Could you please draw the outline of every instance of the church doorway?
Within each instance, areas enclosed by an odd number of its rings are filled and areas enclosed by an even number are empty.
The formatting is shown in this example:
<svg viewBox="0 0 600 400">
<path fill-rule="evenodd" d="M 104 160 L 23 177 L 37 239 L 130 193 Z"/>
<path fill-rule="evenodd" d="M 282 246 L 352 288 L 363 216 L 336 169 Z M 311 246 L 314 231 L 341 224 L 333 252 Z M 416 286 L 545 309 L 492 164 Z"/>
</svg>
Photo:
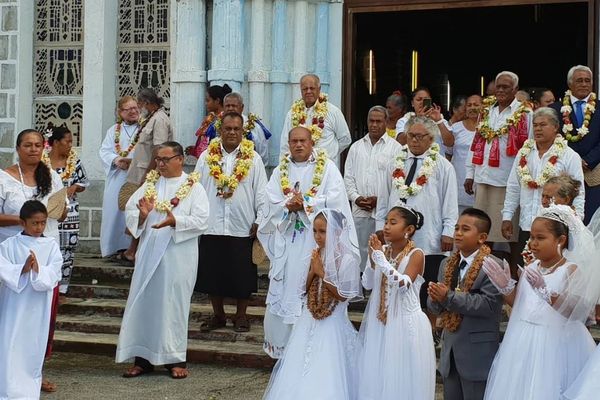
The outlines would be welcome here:
<svg viewBox="0 0 600 400">
<path fill-rule="evenodd" d="M 520 88 L 549 87 L 559 99 L 566 88 L 565 76 L 570 66 L 584 64 L 597 71 L 597 2 L 593 0 L 562 0 L 532 1 L 500 0 L 490 1 L 358 0 L 346 0 L 345 5 L 344 87 L 344 109 L 355 140 L 366 132 L 366 115 L 369 108 L 377 104 L 385 105 L 385 100 L 393 91 L 398 90 L 410 97 L 411 90 L 417 86 L 426 86 L 430 88 L 434 102 L 448 111 L 450 100 L 453 96 L 480 93 L 500 70 L 510 70 L 520 75 Z"/>
</svg>

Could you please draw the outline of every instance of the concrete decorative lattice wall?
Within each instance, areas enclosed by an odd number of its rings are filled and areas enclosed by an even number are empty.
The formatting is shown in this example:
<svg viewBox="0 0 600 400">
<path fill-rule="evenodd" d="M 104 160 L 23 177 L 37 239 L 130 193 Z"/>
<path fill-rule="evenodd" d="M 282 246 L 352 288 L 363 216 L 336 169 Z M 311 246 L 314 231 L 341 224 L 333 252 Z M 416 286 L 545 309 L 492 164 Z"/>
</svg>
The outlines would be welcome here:
<svg viewBox="0 0 600 400">
<path fill-rule="evenodd" d="M 19 5 L 17 1 L 4 0 L 0 2 L 0 167 L 5 168 L 12 164 L 13 160 L 16 125 L 16 96 L 18 41 L 17 42 L 18 28 L 18 11 Z"/>
</svg>

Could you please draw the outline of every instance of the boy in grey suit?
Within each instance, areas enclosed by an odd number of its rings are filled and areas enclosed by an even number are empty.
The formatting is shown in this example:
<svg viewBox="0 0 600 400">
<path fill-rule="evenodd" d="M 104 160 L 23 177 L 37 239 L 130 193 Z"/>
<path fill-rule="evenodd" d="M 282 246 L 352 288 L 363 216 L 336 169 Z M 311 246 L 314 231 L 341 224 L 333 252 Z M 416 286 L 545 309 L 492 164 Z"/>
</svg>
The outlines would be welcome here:
<svg viewBox="0 0 600 400">
<path fill-rule="evenodd" d="M 488 373 L 499 345 L 499 327 L 503 302 L 503 297 L 493 285 L 481 267 L 484 257 L 491 257 L 489 248 L 485 244 L 491 225 L 491 220 L 485 212 L 474 208 L 467 208 L 461 215 L 455 227 L 454 240 L 458 251 L 443 261 L 440 268 L 437 283 L 431 282 L 428 287 L 428 308 L 436 314 L 441 315 L 443 328 L 441 354 L 438 368 L 443 378 L 445 400 L 481 400 L 484 396 Z"/>
</svg>

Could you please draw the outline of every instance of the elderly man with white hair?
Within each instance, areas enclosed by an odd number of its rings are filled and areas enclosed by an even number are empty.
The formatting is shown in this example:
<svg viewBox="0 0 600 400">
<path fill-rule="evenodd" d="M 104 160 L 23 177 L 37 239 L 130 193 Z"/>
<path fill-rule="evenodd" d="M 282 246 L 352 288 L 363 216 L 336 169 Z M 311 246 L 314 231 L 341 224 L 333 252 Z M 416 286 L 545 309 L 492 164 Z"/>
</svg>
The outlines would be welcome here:
<svg viewBox="0 0 600 400">
<path fill-rule="evenodd" d="M 310 130 L 315 149 L 324 149 L 329 157 L 339 169 L 340 165 L 339 155 L 353 142 L 349 129 L 343 114 L 340 109 L 328 101 L 327 95 L 321 92 L 320 78 L 313 74 L 306 74 L 300 79 L 301 99 L 296 100 L 292 105 L 290 110 L 286 116 L 280 139 L 280 158 L 290 150 L 288 145 L 289 133 L 294 127 L 303 126 Z"/>
<path fill-rule="evenodd" d="M 561 132 L 568 142 L 570 147 L 580 155 L 585 177 L 585 200 L 584 223 L 588 223 L 596 210 L 600 207 L 600 113 L 596 113 L 596 93 L 592 92 L 593 84 L 593 72 L 586 66 L 578 65 L 571 68 L 567 75 L 568 90 L 566 91 L 561 103 L 554 103 L 551 107 L 561 114 Z"/>
<path fill-rule="evenodd" d="M 517 244 L 518 230 L 515 229 L 510 237 L 504 237 L 501 230 L 502 220 L 502 214 L 509 175 L 515 159 L 524 142 L 531 136 L 531 111 L 527 104 L 519 102 L 515 97 L 518 90 L 519 77 L 511 71 L 503 71 L 496 76 L 495 85 L 495 96 L 491 96 L 485 99 L 476 132 L 467 161 L 467 171 L 464 185 L 466 193 L 473 194 L 473 184 L 477 185 L 474 207 L 484 211 L 491 217 L 492 225 L 488 240 L 495 243 L 509 242 L 511 246 L 511 252 L 515 261 L 520 251 Z M 515 212 L 511 221 L 514 227 L 518 225 L 519 213 Z"/>
<path fill-rule="evenodd" d="M 423 213 L 424 219 L 423 226 L 417 230 L 412 238 L 416 246 L 425 252 L 425 260 L 424 282 L 421 292 L 421 307 L 427 309 L 427 290 L 428 282 L 437 280 L 438 270 L 446 252 L 453 249 L 453 235 L 458 216 L 457 184 L 454 167 L 440 152 L 440 146 L 434 141 L 440 134 L 438 126 L 427 116 L 414 116 L 408 120 L 405 128 L 407 144 L 402 146 L 395 159 L 388 166 L 386 184 L 378 198 L 376 216 L 376 228 L 382 231 L 388 210 L 395 206 L 402 205 Z M 434 328 L 436 317 L 428 314 Z"/>
<path fill-rule="evenodd" d="M 386 122 L 389 116 L 386 108 L 382 106 L 374 106 L 369 110 L 367 120 L 368 133 L 361 139 L 355 142 L 350 148 L 346 159 L 344 180 L 348 197 L 352 205 L 352 214 L 357 233 L 361 258 L 361 269 L 364 269 L 367 259 L 368 242 L 369 236 L 375 232 L 375 215 L 379 192 L 387 183 L 388 177 L 385 173 L 389 163 L 401 149 L 401 145 L 393 138 L 386 134 Z"/>
</svg>

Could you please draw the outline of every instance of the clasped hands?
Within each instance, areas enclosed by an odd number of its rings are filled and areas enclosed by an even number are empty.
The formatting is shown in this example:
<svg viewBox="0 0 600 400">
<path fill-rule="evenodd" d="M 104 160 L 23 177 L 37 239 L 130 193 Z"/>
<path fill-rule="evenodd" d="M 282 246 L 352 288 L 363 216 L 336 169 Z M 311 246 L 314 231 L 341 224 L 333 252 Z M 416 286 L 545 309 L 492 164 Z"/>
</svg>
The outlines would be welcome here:
<svg viewBox="0 0 600 400">
<path fill-rule="evenodd" d="M 294 193 L 294 195 L 290 198 L 286 204 L 286 208 L 290 211 L 293 212 L 297 212 L 303 210 L 304 206 L 304 203 L 303 198 L 301 193 Z"/>
<path fill-rule="evenodd" d="M 435 282 L 431 281 L 433 282 L 429 282 L 427 289 L 428 296 L 430 297 L 432 301 L 438 303 L 442 303 L 446 301 L 448 295 L 449 289 L 444 283 L 440 282 Z"/>
<path fill-rule="evenodd" d="M 360 208 L 366 211 L 371 211 L 376 208 L 377 204 L 377 197 L 375 196 L 360 196 L 355 200 L 355 204 Z"/>
<path fill-rule="evenodd" d="M 319 249 L 314 249 L 311 256 L 310 271 L 311 272 L 315 275 L 322 279 L 324 279 L 325 274 L 324 269 L 324 268 L 321 257 L 319 251 Z"/>
<path fill-rule="evenodd" d="M 146 220 L 149 214 L 154 208 L 155 203 L 154 199 L 147 199 L 146 197 L 142 197 L 138 202 L 137 207 L 139 211 L 139 222 L 138 226 L 141 226 Z M 174 228 L 176 225 L 176 220 L 174 216 L 170 210 L 167 211 L 167 216 L 164 220 L 159 223 L 152 225 L 152 228 L 157 229 L 169 226 Z"/>
<path fill-rule="evenodd" d="M 118 156 L 114 159 L 113 164 L 118 168 L 125 171 L 129 169 L 132 159 Z"/>
<path fill-rule="evenodd" d="M 31 250 L 30 249 L 30 254 L 27 258 L 24 265 L 21 273 L 24 274 L 28 273 L 32 270 L 37 273 L 39 273 L 39 266 L 35 253 Z"/>
</svg>

